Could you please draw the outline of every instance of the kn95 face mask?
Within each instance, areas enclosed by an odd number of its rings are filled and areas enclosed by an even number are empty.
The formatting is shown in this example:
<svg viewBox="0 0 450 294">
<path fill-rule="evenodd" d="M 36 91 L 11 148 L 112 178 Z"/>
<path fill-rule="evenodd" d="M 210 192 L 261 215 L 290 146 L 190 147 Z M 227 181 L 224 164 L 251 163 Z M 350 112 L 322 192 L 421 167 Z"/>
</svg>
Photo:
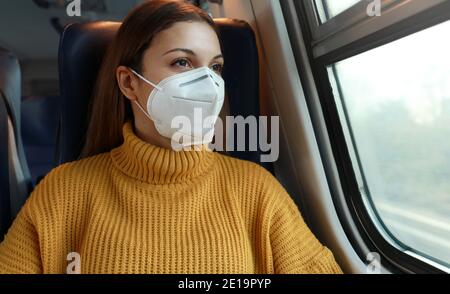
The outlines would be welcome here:
<svg viewBox="0 0 450 294">
<path fill-rule="evenodd" d="M 154 122 L 156 129 L 161 136 L 168 138 L 184 146 L 200 145 L 212 142 L 214 134 L 214 126 L 224 103 L 225 89 L 225 83 L 221 76 L 217 75 L 214 71 L 207 67 L 204 67 L 181 73 L 168 77 L 156 85 L 131 69 L 133 73 L 145 82 L 154 87 L 148 98 L 146 111 L 137 100 L 135 102 L 139 108 L 148 118 Z"/>
</svg>

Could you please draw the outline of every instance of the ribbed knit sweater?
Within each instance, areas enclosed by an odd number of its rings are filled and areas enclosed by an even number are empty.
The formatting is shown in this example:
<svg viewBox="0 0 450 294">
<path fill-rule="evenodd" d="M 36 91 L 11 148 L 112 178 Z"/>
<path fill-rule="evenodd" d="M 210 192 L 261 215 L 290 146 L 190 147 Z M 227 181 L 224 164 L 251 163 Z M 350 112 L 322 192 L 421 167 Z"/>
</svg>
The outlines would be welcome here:
<svg viewBox="0 0 450 294">
<path fill-rule="evenodd" d="M 269 172 L 255 164 L 205 150 L 178 152 L 153 146 L 139 139 L 134 133 L 131 123 L 126 123 L 123 129 L 124 143 L 110 152 L 62 165 L 53 170 L 40 182 L 26 202 L 0 246 L 0 273 L 66 273 L 69 252 L 79 253 L 81 273 L 341 273 L 329 249 L 321 245 L 305 224 L 296 205 L 280 184 Z"/>
</svg>

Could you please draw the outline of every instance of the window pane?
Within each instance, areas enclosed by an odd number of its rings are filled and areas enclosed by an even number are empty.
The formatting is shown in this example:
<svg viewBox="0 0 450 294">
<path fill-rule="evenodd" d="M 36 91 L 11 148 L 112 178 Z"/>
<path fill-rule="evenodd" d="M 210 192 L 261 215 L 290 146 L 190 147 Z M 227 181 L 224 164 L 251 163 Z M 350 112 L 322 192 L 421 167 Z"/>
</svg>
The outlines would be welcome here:
<svg viewBox="0 0 450 294">
<path fill-rule="evenodd" d="M 360 1 L 361 0 L 314 0 L 317 8 L 317 12 L 319 16 L 321 23 L 323 23 L 332 18 L 351 7 Z"/>
<path fill-rule="evenodd" d="M 450 51 L 450 20 L 444 23 L 333 65 L 329 69 L 337 104 L 340 109 L 342 124 L 347 127 L 347 143 L 351 143 L 350 133 L 356 143 L 349 148 L 358 152 L 360 166 L 353 153 L 353 160 L 357 173 L 361 171 L 359 177 L 362 192 L 368 191 L 367 196 L 374 206 L 374 211 L 378 212 L 386 231 L 403 247 L 448 266 L 450 262 L 450 59 L 447 55 Z"/>
</svg>

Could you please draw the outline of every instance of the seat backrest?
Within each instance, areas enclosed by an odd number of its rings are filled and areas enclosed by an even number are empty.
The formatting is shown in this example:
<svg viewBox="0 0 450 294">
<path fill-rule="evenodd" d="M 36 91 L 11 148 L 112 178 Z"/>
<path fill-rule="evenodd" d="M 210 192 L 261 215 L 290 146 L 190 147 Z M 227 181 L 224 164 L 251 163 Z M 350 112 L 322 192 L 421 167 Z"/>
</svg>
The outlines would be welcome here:
<svg viewBox="0 0 450 294">
<path fill-rule="evenodd" d="M 22 140 L 24 149 L 33 183 L 37 183 L 55 166 L 55 154 L 56 134 L 60 116 L 60 96 L 28 96 L 22 98 L 21 112 Z"/>
<path fill-rule="evenodd" d="M 73 24 L 66 27 L 61 37 L 59 52 L 60 85 L 62 104 L 62 115 L 59 136 L 58 157 L 60 163 L 76 160 L 79 156 L 85 140 L 85 136 L 88 123 L 87 115 L 89 102 L 92 97 L 93 88 L 104 55 L 108 45 L 113 39 L 121 23 L 113 22 L 94 22 L 82 24 Z M 258 52 L 254 33 L 251 27 L 244 21 L 229 19 L 216 19 L 223 46 L 223 52 L 226 63 L 223 74 L 226 85 L 230 116 L 259 116 L 259 69 Z M 259 151 L 227 152 L 232 156 L 261 164 Z M 264 163 L 265 168 L 272 170 L 271 165 Z M 246 132 L 247 142 L 250 134 Z"/>
<path fill-rule="evenodd" d="M 21 208 L 32 189 L 30 176 L 22 144 L 21 133 L 20 111 L 21 99 L 21 76 L 20 67 L 17 58 L 10 52 L 0 47 L 0 239 L 2 239 L 12 220 Z"/>
</svg>

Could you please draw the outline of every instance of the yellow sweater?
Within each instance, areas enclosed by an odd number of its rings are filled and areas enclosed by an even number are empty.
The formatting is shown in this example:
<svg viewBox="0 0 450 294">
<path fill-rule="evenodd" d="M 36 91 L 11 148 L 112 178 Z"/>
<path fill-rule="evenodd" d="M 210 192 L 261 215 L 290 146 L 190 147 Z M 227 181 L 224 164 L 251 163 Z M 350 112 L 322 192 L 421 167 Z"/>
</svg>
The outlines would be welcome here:
<svg viewBox="0 0 450 294">
<path fill-rule="evenodd" d="M 124 144 L 110 152 L 60 166 L 47 175 L 36 188 L 18 215 L 0 247 L 0 273 L 66 273 L 69 262 L 68 254 L 73 252 L 79 253 L 81 273 L 341 273 L 340 269 L 329 250 L 321 245 L 304 223 L 297 207 L 286 192 L 273 176 L 258 165 L 208 151 L 177 152 L 156 147 L 142 141 L 134 134 L 129 122 L 123 127 Z"/>
</svg>

